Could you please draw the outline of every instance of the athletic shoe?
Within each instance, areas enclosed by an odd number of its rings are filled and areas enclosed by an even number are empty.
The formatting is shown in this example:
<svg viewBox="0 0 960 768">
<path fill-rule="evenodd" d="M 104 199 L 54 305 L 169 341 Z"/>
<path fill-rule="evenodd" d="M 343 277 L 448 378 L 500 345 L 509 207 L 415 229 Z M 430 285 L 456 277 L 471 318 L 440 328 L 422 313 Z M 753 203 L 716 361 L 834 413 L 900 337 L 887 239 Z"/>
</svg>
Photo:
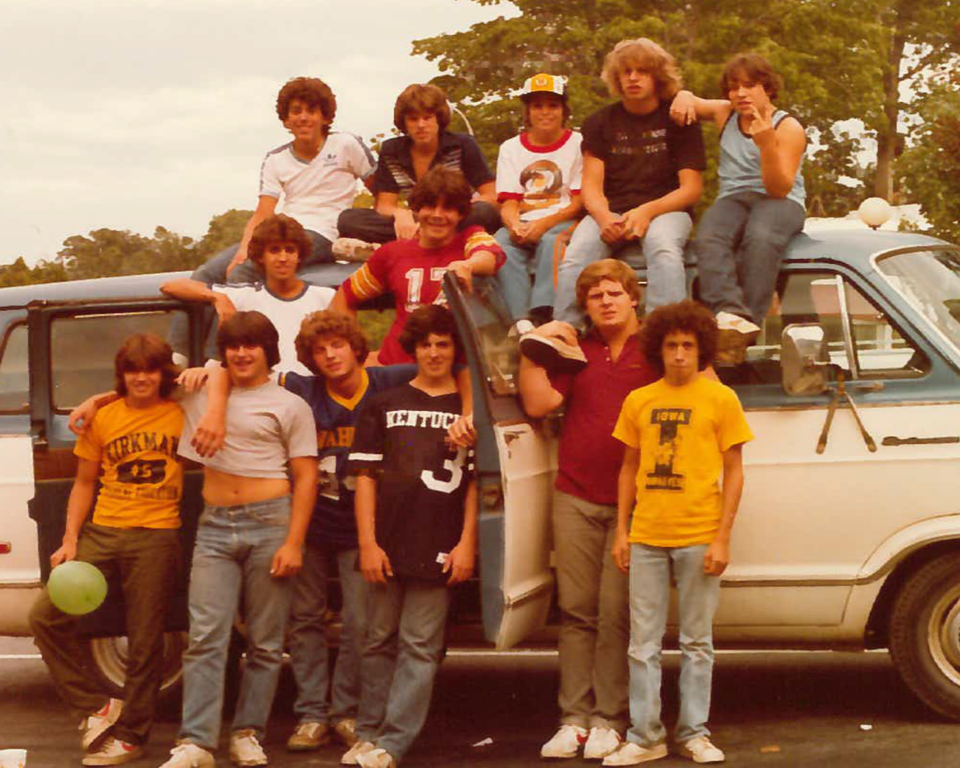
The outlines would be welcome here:
<svg viewBox="0 0 960 768">
<path fill-rule="evenodd" d="M 631 742 L 626 742 L 616 751 L 604 758 L 602 764 L 604 766 L 629 766 L 666 757 L 668 753 L 666 745 L 662 743 L 646 748 Z"/>
<path fill-rule="evenodd" d="M 353 262 L 363 262 L 367 261 L 379 245 L 375 243 L 371 243 L 353 238 L 344 238 L 342 237 L 333 242 L 332 249 L 333 255 L 338 259 Z"/>
<path fill-rule="evenodd" d="M 614 752 L 619 748 L 622 742 L 622 738 L 616 730 L 608 727 L 594 727 L 590 729 L 588 738 L 584 747 L 584 759 L 592 760 L 601 759 Z"/>
<path fill-rule="evenodd" d="M 381 748 L 376 748 L 362 753 L 357 756 L 357 764 L 363 768 L 396 768 L 396 760 L 385 750 Z"/>
<path fill-rule="evenodd" d="M 581 746 L 585 744 L 588 738 L 588 731 L 584 728 L 570 724 L 563 724 L 552 738 L 541 747 L 541 757 L 551 759 L 555 758 L 562 759 L 576 757 Z"/>
<path fill-rule="evenodd" d="M 292 751 L 309 751 L 317 749 L 330 741 L 330 728 L 326 723 L 312 722 L 304 722 L 297 725 L 293 733 L 287 741 L 287 750 Z"/>
<path fill-rule="evenodd" d="M 682 756 L 692 760 L 697 763 L 717 763 L 722 762 L 726 759 L 723 751 L 718 748 L 705 736 L 701 736 L 688 740 L 680 745 L 680 753 Z"/>
<path fill-rule="evenodd" d="M 253 729 L 244 729 L 233 732 L 230 737 L 229 752 L 230 759 L 234 764 L 243 768 L 248 768 L 256 766 L 264 766 L 268 764 L 268 759 L 259 742 Z"/>
<path fill-rule="evenodd" d="M 579 345 L 571 345 L 558 337 L 548 337 L 535 333 L 527 333 L 520 338 L 520 349 L 523 355 L 538 365 L 542 366 L 550 373 L 564 373 L 575 374 L 584 368 L 587 364 L 587 360 Z"/>
<path fill-rule="evenodd" d="M 358 740 L 356 733 L 356 720 L 352 718 L 346 718 L 337 722 L 333 729 L 335 735 L 345 746 L 350 747 L 354 746 Z"/>
<path fill-rule="evenodd" d="M 171 751 L 171 757 L 159 768 L 215 768 L 215 758 L 210 752 L 194 744 L 185 742 L 177 745 Z"/>
<path fill-rule="evenodd" d="M 375 749 L 375 745 L 368 741 L 362 741 L 358 740 L 341 758 L 340 763 L 344 765 L 358 765 L 358 756 Z"/>
<path fill-rule="evenodd" d="M 718 332 L 716 362 L 722 364 L 738 364 L 744 362 L 746 348 L 754 344 L 760 331 L 760 327 L 748 320 L 732 313 L 723 311 L 718 313 L 716 317 Z"/>
<path fill-rule="evenodd" d="M 111 698 L 102 709 L 89 715 L 81 721 L 79 728 L 81 732 L 81 746 L 84 751 L 90 751 L 103 738 L 118 719 L 122 710 L 123 701 Z"/>
<path fill-rule="evenodd" d="M 142 755 L 144 750 L 140 745 L 124 742 L 109 735 L 96 750 L 88 752 L 82 760 L 82 765 L 89 766 L 106 766 L 122 764 L 136 759 Z"/>
</svg>

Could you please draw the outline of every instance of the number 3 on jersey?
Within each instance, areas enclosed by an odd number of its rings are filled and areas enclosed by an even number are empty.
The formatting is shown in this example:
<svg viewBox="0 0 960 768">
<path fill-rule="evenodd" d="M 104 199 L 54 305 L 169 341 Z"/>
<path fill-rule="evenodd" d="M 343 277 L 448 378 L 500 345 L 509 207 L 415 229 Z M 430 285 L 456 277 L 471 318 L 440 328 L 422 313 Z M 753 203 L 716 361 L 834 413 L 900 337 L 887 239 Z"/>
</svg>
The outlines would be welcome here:
<svg viewBox="0 0 960 768">
<path fill-rule="evenodd" d="M 421 479 L 428 488 L 435 491 L 449 494 L 456 490 L 460 485 L 467 456 L 467 449 L 459 446 L 454 457 L 445 459 L 443 466 L 444 471 L 449 472 L 451 476 L 449 480 L 439 480 L 434 471 L 424 470 L 420 474 Z"/>
<path fill-rule="evenodd" d="M 423 287 L 424 275 L 424 268 L 417 267 L 409 269 L 405 274 L 408 283 L 406 307 L 407 311 L 412 312 L 421 305 L 421 296 Z M 446 271 L 446 267 L 430 267 L 430 280 L 437 283 L 441 282 Z"/>
</svg>

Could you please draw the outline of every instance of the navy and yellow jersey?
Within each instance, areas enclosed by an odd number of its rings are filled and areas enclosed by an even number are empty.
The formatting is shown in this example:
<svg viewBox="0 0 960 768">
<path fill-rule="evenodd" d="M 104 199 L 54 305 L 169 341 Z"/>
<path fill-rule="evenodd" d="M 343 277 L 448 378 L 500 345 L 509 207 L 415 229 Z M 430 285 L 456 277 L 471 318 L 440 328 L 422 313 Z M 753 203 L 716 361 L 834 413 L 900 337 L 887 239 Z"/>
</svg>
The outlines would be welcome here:
<svg viewBox="0 0 960 768">
<path fill-rule="evenodd" d="M 356 423 L 362 409 L 375 395 L 410 381 L 416 375 L 417 369 L 415 365 L 399 365 L 363 369 L 361 386 L 351 400 L 346 400 L 331 392 L 322 376 L 305 376 L 291 372 L 280 375 L 281 386 L 305 399 L 313 412 L 317 433 L 319 469 L 317 498 L 307 537 L 310 543 L 341 549 L 357 547 L 357 534 L 354 513 L 354 493 L 355 479 L 345 474 L 346 459 L 353 442 Z"/>
</svg>

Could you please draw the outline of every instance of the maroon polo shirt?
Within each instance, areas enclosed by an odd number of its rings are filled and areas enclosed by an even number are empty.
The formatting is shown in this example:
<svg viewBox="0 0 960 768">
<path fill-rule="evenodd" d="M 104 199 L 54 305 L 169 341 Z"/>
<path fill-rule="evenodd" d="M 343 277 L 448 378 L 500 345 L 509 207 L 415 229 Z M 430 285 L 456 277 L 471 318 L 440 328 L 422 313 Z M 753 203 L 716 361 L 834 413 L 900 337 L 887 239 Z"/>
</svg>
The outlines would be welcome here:
<svg viewBox="0 0 960 768">
<path fill-rule="evenodd" d="M 566 409 L 560 437 L 558 474 L 556 480 L 556 489 L 596 504 L 616 505 L 618 477 L 625 446 L 612 436 L 624 399 L 631 391 L 656 381 L 661 375 L 647 361 L 642 350 L 639 332 L 630 338 L 615 361 L 611 360 L 610 349 L 595 330 L 581 340 L 580 346 L 587 359 L 587 366 L 576 374 L 550 375 L 550 383 L 565 399 Z"/>
</svg>

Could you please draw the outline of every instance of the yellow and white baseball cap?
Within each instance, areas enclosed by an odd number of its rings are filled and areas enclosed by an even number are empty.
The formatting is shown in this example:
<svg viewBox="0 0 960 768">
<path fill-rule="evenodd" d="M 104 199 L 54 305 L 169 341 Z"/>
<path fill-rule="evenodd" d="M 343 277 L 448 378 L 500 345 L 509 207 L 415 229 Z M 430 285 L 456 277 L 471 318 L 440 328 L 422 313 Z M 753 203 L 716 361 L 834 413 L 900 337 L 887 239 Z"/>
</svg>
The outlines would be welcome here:
<svg viewBox="0 0 960 768">
<path fill-rule="evenodd" d="M 566 77 L 544 73 L 539 73 L 529 78 L 524 82 L 520 95 L 521 99 L 540 93 L 554 94 L 566 100 Z"/>
</svg>

